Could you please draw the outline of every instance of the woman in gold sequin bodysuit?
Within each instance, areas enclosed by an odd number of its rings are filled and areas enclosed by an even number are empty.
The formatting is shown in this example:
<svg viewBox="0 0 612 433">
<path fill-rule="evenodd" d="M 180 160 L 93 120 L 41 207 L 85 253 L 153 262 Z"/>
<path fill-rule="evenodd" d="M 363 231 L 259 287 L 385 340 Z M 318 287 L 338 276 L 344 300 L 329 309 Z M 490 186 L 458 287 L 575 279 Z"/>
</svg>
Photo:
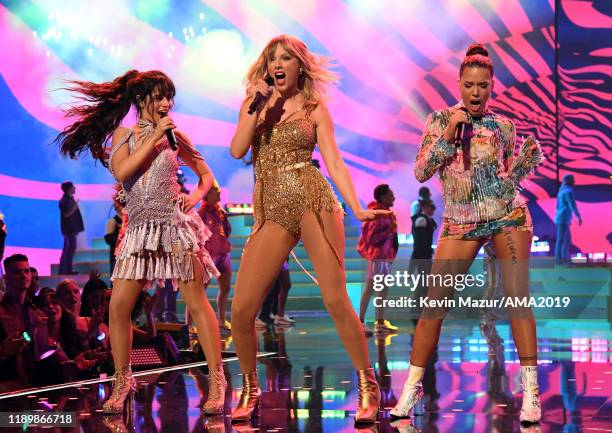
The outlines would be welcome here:
<svg viewBox="0 0 612 433">
<path fill-rule="evenodd" d="M 424 182 L 435 174 L 439 173 L 445 204 L 444 221 L 431 269 L 432 276 L 464 277 L 480 248 L 490 241 L 501 269 L 505 299 L 528 300 L 528 279 L 530 248 L 533 228 L 527 207 L 518 192 L 520 182 L 528 176 L 542 160 L 542 152 L 536 140 L 531 137 L 524 140 L 518 153 L 515 153 L 515 128 L 511 120 L 488 109 L 487 103 L 493 88 L 493 65 L 483 45 L 475 44 L 469 47 L 459 71 L 459 86 L 462 101 L 455 106 L 434 112 L 428 118 L 414 170 L 418 180 Z M 390 412 L 395 416 L 407 416 L 412 408 L 422 410 L 420 403 L 423 396 L 422 380 L 425 368 L 438 342 L 446 308 L 424 308 L 415 331 L 408 376 L 398 403 Z M 523 398 L 520 420 L 524 422 L 539 422 L 541 414 L 537 378 L 537 347 L 535 322 L 531 308 L 508 306 L 507 310 L 520 361 Z M 453 298 L 455 288 L 432 283 L 426 292 L 429 299 L 439 301 Z M 458 138 L 459 124 L 463 124 L 463 132 Z"/>
<path fill-rule="evenodd" d="M 350 177 L 333 138 L 333 124 L 323 101 L 325 85 L 336 77 L 326 69 L 326 59 L 310 52 L 302 41 L 290 36 L 282 35 L 271 40 L 247 74 L 248 94 L 241 108 L 237 129 L 231 144 L 231 155 L 241 159 L 251 147 L 253 153 L 256 181 L 254 191 L 255 225 L 242 256 L 235 287 L 235 295 L 232 305 L 232 333 L 243 376 L 243 388 L 238 405 L 232 414 L 234 422 L 248 420 L 257 406 L 260 393 L 256 371 L 257 342 L 254 323 L 261 302 L 287 256 L 300 238 L 314 266 L 325 305 L 333 319 L 359 377 L 359 405 L 356 422 L 373 422 L 377 416 L 380 393 L 369 360 L 363 329 L 347 295 L 343 262 L 344 242 L 343 212 L 329 183 L 311 163 L 312 152 L 317 144 L 331 176 L 345 200 L 359 220 L 371 219 L 390 212 L 364 210 L 358 202 Z M 268 99 L 249 115 L 249 108 L 257 91 Z M 264 77 L 273 77 L 273 87 L 266 83 Z"/>
<path fill-rule="evenodd" d="M 139 72 L 132 70 L 108 83 L 74 82 L 71 90 L 87 103 L 71 107 L 67 115 L 78 119 L 57 137 L 63 154 L 75 158 L 79 153 L 89 150 L 93 156 L 107 166 L 117 181 L 121 183 L 126 199 L 127 227 L 123 238 L 116 249 L 117 262 L 112 277 L 113 287 L 109 310 L 112 351 L 116 374 L 112 393 L 103 406 L 103 413 L 121 413 L 125 399 L 135 387 L 129 362 L 132 342 L 132 326 L 130 315 L 138 296 L 147 281 L 158 279 L 175 279 L 190 311 L 209 365 L 209 394 L 203 409 L 204 413 L 215 414 L 223 412 L 226 382 L 221 361 L 220 335 L 215 314 L 204 293 L 204 284 L 219 273 L 204 245 L 211 234 L 193 208 L 210 188 L 213 181 L 213 175 L 203 158 L 185 134 L 176 131 L 176 149 L 169 143 L 166 132 L 175 128 L 173 121 L 167 115 L 173 104 L 175 88 L 171 80 L 160 71 Z M 178 157 L 198 175 L 198 185 L 191 195 L 181 194 L 176 174 L 179 164 Z M 139 118 L 134 128 L 118 127 L 133 106 Z M 112 148 L 107 160 L 104 145 L 112 134 Z"/>
</svg>

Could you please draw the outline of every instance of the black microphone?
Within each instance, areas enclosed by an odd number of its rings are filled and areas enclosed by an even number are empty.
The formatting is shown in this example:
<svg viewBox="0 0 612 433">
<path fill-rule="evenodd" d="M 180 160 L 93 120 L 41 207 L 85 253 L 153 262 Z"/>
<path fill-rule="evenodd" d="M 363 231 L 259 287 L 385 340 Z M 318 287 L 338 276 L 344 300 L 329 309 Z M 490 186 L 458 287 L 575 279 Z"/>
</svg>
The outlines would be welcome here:
<svg viewBox="0 0 612 433">
<path fill-rule="evenodd" d="M 170 128 L 165 131 L 167 139 L 171 147 L 175 152 L 178 148 L 176 137 L 173 129 L 171 128 Z M 168 113 L 161 113 L 161 118 L 166 117 Z"/>
<path fill-rule="evenodd" d="M 465 123 L 461 122 L 457 124 L 457 125 L 455 133 L 455 137 L 454 142 L 457 149 L 461 147 L 462 145 L 464 131 L 465 127 Z M 459 109 L 467 113 L 467 110 L 464 106 Z"/>
<path fill-rule="evenodd" d="M 256 111 L 257 111 L 260 105 L 264 102 L 266 98 L 258 91 L 253 99 L 253 100 L 250 105 L 248 110 L 248 114 L 252 114 Z M 270 76 L 269 76 L 265 78 L 265 82 L 271 87 L 274 83 L 274 79 Z"/>
<path fill-rule="evenodd" d="M 459 122 L 456 128 L 455 137 L 455 138 L 454 142 L 457 149 L 461 147 L 462 145 L 462 138 L 464 130 L 464 125 L 466 125 L 462 122 Z"/>
</svg>

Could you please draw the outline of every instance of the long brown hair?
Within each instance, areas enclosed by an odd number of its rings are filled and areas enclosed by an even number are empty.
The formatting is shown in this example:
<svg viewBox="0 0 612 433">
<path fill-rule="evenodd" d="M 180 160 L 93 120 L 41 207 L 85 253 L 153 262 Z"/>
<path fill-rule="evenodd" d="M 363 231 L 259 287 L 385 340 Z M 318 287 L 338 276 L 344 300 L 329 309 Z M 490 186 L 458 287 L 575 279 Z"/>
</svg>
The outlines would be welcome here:
<svg viewBox="0 0 612 433">
<path fill-rule="evenodd" d="M 77 100 L 83 103 L 73 105 L 65 111 L 65 117 L 77 120 L 68 126 L 53 141 L 59 144 L 61 153 L 75 159 L 84 151 L 89 150 L 95 159 L 101 161 L 103 165 L 107 166 L 105 154 L 105 143 L 120 124 L 121 120 L 127 115 L 133 105 L 139 114 L 141 113 L 140 105 L 156 88 L 171 101 L 175 97 L 175 87 L 171 79 L 162 72 L 155 70 L 142 72 L 131 70 L 109 82 L 99 83 L 72 80 L 69 87 L 64 89 L 77 95 Z"/>
<path fill-rule="evenodd" d="M 257 59 L 250 67 L 244 79 L 244 83 L 248 84 L 264 78 L 268 75 L 267 68 L 269 59 L 273 56 L 274 52 L 279 44 L 288 52 L 297 59 L 303 71 L 298 80 L 298 87 L 305 100 L 305 109 L 310 112 L 317 106 L 319 102 L 325 99 L 327 85 L 335 83 L 338 79 L 338 75 L 329 69 L 332 65 L 330 58 L 312 53 L 303 41 L 293 36 L 284 34 L 273 38 L 266 45 Z"/>
</svg>

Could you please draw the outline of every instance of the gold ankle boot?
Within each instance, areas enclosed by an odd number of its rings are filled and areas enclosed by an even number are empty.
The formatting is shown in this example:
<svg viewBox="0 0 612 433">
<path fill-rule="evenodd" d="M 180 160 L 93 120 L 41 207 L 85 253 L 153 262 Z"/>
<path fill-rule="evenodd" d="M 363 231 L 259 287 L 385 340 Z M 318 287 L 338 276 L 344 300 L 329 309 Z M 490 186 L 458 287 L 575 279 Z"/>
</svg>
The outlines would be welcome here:
<svg viewBox="0 0 612 433">
<path fill-rule="evenodd" d="M 115 414 L 113 415 L 109 415 L 103 416 L 102 421 L 103 425 L 109 429 L 113 433 L 130 433 L 125 423 L 122 418 L 124 416 Z"/>
<path fill-rule="evenodd" d="M 355 419 L 355 423 L 374 423 L 376 420 L 378 415 L 380 400 L 380 392 L 373 368 L 369 368 L 362 370 L 358 370 L 358 407 Z"/>
<path fill-rule="evenodd" d="M 258 381 L 257 372 L 255 371 L 243 375 L 243 387 L 239 401 L 237 406 L 232 413 L 232 422 L 242 422 L 250 420 L 253 415 L 258 416 L 254 412 L 259 406 L 260 393 L 261 394 Z"/>
<path fill-rule="evenodd" d="M 214 369 L 209 369 L 208 380 L 208 397 L 202 409 L 204 413 L 210 415 L 221 414 L 223 413 L 227 384 L 222 364 L 220 364 Z"/>
<path fill-rule="evenodd" d="M 103 405 L 103 413 L 111 414 L 116 413 L 121 413 L 123 410 L 124 402 L 127 396 L 136 390 L 136 383 L 132 376 L 131 366 L 129 364 L 116 372 L 115 371 L 114 377 L 115 381 L 114 381 L 112 394 Z"/>
</svg>

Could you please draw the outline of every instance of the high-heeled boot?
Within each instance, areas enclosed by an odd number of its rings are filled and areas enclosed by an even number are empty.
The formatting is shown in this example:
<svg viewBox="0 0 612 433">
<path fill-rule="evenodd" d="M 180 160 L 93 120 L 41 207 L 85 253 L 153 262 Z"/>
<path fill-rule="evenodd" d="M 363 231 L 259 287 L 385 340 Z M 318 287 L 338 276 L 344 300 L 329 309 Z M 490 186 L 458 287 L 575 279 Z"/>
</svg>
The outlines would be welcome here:
<svg viewBox="0 0 612 433">
<path fill-rule="evenodd" d="M 205 418 L 204 425 L 205 429 L 204 430 L 205 433 L 226 433 L 225 424 L 225 419 L 224 415 L 214 415 L 216 416 L 207 417 Z"/>
<path fill-rule="evenodd" d="M 373 368 L 369 368 L 362 370 L 358 370 L 358 407 L 355 418 L 355 423 L 373 423 L 376 421 L 378 414 L 380 402 L 380 390 L 376 380 L 375 373 Z"/>
<path fill-rule="evenodd" d="M 424 413 L 423 400 L 424 391 L 423 390 L 422 382 L 425 372 L 425 367 L 416 366 L 411 362 L 408 369 L 408 377 L 404 383 L 401 395 L 395 407 L 390 412 L 391 418 L 407 418 L 412 409 L 414 415 L 421 415 Z"/>
<path fill-rule="evenodd" d="M 422 399 L 424 394 L 422 384 L 420 381 L 415 384 L 411 384 L 407 380 L 404 384 L 402 392 L 396 405 L 390 412 L 391 416 L 397 418 L 404 418 L 408 417 L 411 410 L 413 410 L 413 415 L 422 415 L 424 411 L 423 403 Z"/>
<path fill-rule="evenodd" d="M 209 369 L 208 380 L 208 396 L 207 400 L 203 406 L 203 412 L 210 415 L 221 414 L 223 413 L 227 384 L 222 364 L 219 364 L 215 369 Z"/>
<path fill-rule="evenodd" d="M 102 421 L 103 425 L 109 429 L 113 433 L 129 433 L 128 429 L 122 418 L 122 415 L 116 415 L 103 416 Z"/>
<path fill-rule="evenodd" d="M 243 387 L 239 401 L 231 416 L 233 422 L 242 422 L 250 420 L 252 416 L 257 416 L 256 410 L 259 406 L 259 401 L 261 392 L 259 386 L 257 372 L 255 371 L 243 375 Z"/>
<path fill-rule="evenodd" d="M 519 418 L 521 422 L 528 423 L 536 423 L 540 422 L 541 416 L 541 406 L 539 396 L 539 390 L 537 378 L 537 366 L 521 366 L 521 384 L 523 392 L 522 408 L 521 408 Z"/>
<path fill-rule="evenodd" d="M 124 402 L 127 396 L 136 390 L 136 384 L 134 379 L 132 376 L 131 366 L 129 364 L 114 373 L 114 379 L 113 390 L 111 395 L 102 406 L 103 413 L 111 414 L 116 413 L 121 413 L 123 410 Z"/>
</svg>

